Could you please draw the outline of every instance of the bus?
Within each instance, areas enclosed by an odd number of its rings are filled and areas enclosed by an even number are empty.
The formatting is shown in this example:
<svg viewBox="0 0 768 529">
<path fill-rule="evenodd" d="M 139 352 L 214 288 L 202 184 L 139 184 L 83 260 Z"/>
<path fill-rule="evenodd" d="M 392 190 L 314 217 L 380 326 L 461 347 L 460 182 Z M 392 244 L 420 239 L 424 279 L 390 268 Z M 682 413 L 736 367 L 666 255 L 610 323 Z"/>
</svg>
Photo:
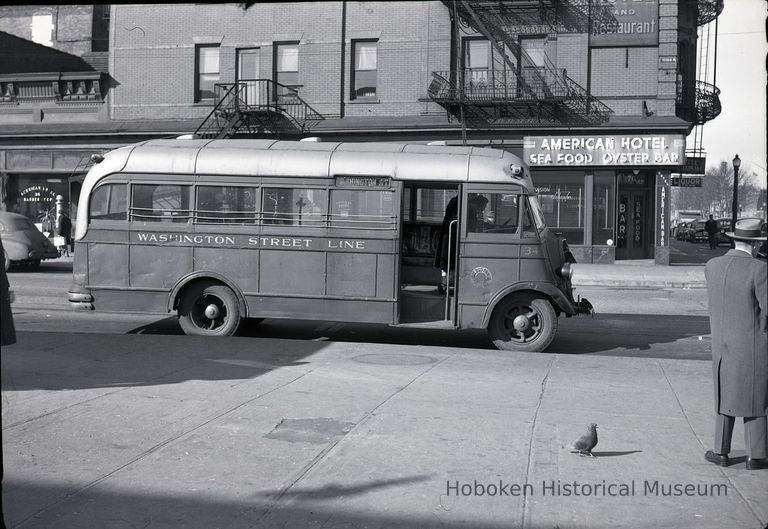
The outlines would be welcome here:
<svg viewBox="0 0 768 529">
<path fill-rule="evenodd" d="M 450 329 L 484 328 L 498 349 L 543 352 L 556 336 L 558 317 L 594 313 L 587 299 L 574 300 L 571 280 L 574 260 L 565 240 L 546 225 L 527 166 L 515 155 L 498 149 L 412 144 L 285 141 L 257 139 L 174 139 L 149 140 L 91 157 L 95 162 L 83 181 L 76 221 L 73 284 L 68 294 L 71 305 L 92 310 L 176 314 L 183 332 L 192 335 L 234 335 L 244 319 L 285 318 Z M 440 269 L 436 266 L 440 253 L 448 255 Z"/>
</svg>

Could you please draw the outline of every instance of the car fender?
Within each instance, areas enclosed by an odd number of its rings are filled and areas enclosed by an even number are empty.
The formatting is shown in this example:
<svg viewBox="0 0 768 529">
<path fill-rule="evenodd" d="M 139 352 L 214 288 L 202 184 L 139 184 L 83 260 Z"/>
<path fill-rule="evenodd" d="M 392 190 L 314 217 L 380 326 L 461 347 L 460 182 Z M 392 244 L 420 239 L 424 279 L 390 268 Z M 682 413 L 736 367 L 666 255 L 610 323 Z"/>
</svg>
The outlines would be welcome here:
<svg viewBox="0 0 768 529">
<path fill-rule="evenodd" d="M 576 310 L 571 302 L 565 294 L 550 282 L 540 281 L 526 281 L 512 284 L 498 291 L 491 299 L 487 306 L 483 316 L 482 325 L 484 328 L 489 324 L 491 316 L 498 303 L 508 295 L 517 292 L 528 292 L 536 294 L 542 294 L 551 301 L 556 309 L 567 314 L 576 314 Z"/>
<path fill-rule="evenodd" d="M 29 253 L 29 244 L 15 240 L 11 238 L 7 238 L 3 237 L 3 243 L 4 251 L 7 253 L 11 261 L 19 261 L 28 259 Z"/>
<path fill-rule="evenodd" d="M 242 309 L 242 317 L 248 317 L 248 306 L 242 293 L 238 287 L 233 282 L 223 275 L 219 273 L 208 271 L 196 271 L 182 277 L 176 284 L 169 294 L 167 305 L 167 311 L 170 312 L 176 309 L 178 296 L 182 289 L 190 283 L 197 280 L 206 279 L 211 279 L 219 282 L 230 288 L 235 294 Z"/>
</svg>

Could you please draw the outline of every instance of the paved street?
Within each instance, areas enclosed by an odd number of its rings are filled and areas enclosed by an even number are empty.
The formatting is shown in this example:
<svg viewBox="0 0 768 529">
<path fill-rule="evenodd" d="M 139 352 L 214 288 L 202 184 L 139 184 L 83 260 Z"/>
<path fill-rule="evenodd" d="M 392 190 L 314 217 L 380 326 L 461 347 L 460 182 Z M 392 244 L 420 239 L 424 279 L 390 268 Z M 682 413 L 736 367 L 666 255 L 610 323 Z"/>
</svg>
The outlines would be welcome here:
<svg viewBox="0 0 768 529">
<path fill-rule="evenodd" d="M 672 238 L 670 241 L 670 261 L 673 265 L 690 264 L 703 264 L 710 259 L 724 254 L 731 248 L 727 245 L 719 245 L 714 249 L 710 249 L 708 241 L 703 243 L 682 241 Z"/>
<path fill-rule="evenodd" d="M 650 274 L 644 266 L 616 266 L 626 286 L 595 286 L 599 281 L 609 282 L 603 276 L 595 278 L 592 286 L 577 286 L 576 294 L 590 299 L 598 312 L 594 318 L 558 318 L 559 332 L 548 352 L 668 358 L 705 359 L 710 358 L 706 291 L 702 288 L 664 288 L 657 286 L 642 286 L 643 282 L 656 285 L 658 281 L 643 277 Z M 66 300 L 66 291 L 70 283 L 71 265 L 66 261 L 44 262 L 39 272 L 13 272 L 8 277 L 16 296 L 14 310 L 16 326 L 21 330 L 90 333 L 123 333 L 181 335 L 181 330 L 174 315 L 150 314 L 127 314 L 71 311 Z M 252 337 L 413 345 L 411 344 L 494 350 L 484 330 L 455 331 L 394 328 L 384 325 L 313 321 L 276 320 L 270 319 L 258 324 L 251 320 L 241 327 L 240 335 Z"/>
</svg>

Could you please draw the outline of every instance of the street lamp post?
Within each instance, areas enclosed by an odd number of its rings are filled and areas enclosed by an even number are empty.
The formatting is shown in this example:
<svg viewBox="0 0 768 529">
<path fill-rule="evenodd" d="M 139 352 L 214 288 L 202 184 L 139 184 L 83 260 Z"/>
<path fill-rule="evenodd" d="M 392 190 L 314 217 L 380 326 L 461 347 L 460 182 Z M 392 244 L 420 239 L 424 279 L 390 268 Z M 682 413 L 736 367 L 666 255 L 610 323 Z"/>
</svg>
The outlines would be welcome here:
<svg viewBox="0 0 768 529">
<path fill-rule="evenodd" d="M 737 153 L 733 160 L 734 175 L 733 184 L 733 197 L 732 210 L 731 231 L 734 232 L 737 219 L 738 209 L 738 177 L 739 169 L 741 161 Z"/>
</svg>

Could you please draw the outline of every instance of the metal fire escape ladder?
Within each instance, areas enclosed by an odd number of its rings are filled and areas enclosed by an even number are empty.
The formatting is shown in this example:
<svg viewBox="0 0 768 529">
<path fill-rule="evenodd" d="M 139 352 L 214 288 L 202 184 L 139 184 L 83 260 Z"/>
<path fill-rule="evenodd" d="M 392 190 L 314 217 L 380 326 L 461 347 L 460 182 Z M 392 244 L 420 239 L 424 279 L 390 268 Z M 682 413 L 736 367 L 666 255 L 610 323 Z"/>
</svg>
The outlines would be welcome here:
<svg viewBox="0 0 768 529">
<path fill-rule="evenodd" d="M 537 65 L 519 43 L 515 35 L 506 30 L 510 22 L 502 16 L 504 12 L 495 7 L 499 2 L 461 0 L 460 5 L 463 9 L 462 15 L 470 20 L 483 35 L 501 49 L 506 45 L 520 61 L 518 84 L 523 87 L 526 94 L 534 97 L 546 108 L 555 114 L 562 114 L 562 118 L 569 123 L 590 124 L 597 124 L 607 121 L 612 111 L 569 77 L 563 69 L 558 70 L 545 55 L 543 65 Z M 506 63 L 511 67 L 515 67 L 505 54 Z M 474 9 L 471 4 L 477 4 L 478 9 Z"/>
<path fill-rule="evenodd" d="M 237 135 L 257 135 L 296 136 L 308 133 L 312 126 L 325 118 L 299 97 L 297 90 L 266 79 L 258 80 L 242 80 L 235 83 L 217 84 L 214 91 L 215 106 L 193 134 L 201 138 L 225 138 Z"/>
<path fill-rule="evenodd" d="M 718 116 L 721 112 L 720 91 L 716 86 L 717 40 L 717 18 L 724 8 L 723 0 L 695 0 L 697 11 L 697 44 L 698 52 L 696 76 L 696 80 L 684 83 L 679 89 L 678 104 L 682 109 L 682 117 L 693 124 L 692 137 L 693 146 L 686 150 L 686 155 L 692 157 L 705 157 L 703 146 L 703 125 L 708 121 Z M 710 78 L 710 54 L 712 47 L 712 39 L 711 24 L 715 20 L 714 41 L 714 61 Z M 690 4 L 694 0 L 687 0 Z"/>
</svg>

